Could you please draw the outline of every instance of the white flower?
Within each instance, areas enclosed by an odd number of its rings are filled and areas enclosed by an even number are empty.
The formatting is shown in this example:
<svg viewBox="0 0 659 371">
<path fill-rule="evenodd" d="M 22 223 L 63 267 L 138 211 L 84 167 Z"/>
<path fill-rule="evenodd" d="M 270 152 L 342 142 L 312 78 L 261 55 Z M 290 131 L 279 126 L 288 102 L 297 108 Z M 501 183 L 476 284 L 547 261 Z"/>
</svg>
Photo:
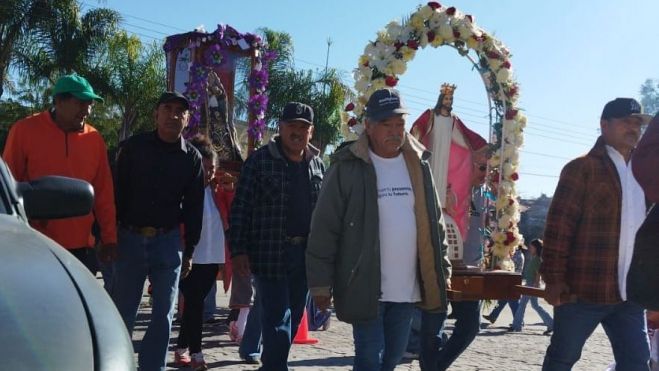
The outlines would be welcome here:
<svg viewBox="0 0 659 371">
<path fill-rule="evenodd" d="M 385 29 L 391 39 L 398 39 L 401 34 L 403 30 L 402 26 L 397 22 L 393 21 L 391 22 L 385 26 Z"/>
<path fill-rule="evenodd" d="M 427 19 L 433 15 L 436 14 L 435 12 L 430 6 L 426 5 L 425 5 L 418 10 L 416 14 L 420 15 L 423 19 Z"/>
<path fill-rule="evenodd" d="M 439 35 L 444 39 L 448 41 L 453 40 L 454 36 L 453 34 L 453 30 L 451 26 L 445 23 L 444 23 L 440 25 L 439 30 Z"/>
<path fill-rule="evenodd" d="M 437 33 L 440 26 L 442 24 L 446 23 L 447 21 L 446 15 L 443 13 L 436 12 L 432 14 L 432 15 L 429 19 L 428 23 L 430 29 Z"/>
<path fill-rule="evenodd" d="M 506 68 L 500 68 L 497 73 L 496 76 L 496 81 L 500 84 L 506 82 L 510 80 L 512 74 L 510 69 Z"/>
<path fill-rule="evenodd" d="M 406 63 L 401 60 L 397 59 L 394 59 L 389 65 L 390 68 L 393 74 L 397 75 L 401 75 L 405 73 L 406 69 L 407 68 Z"/>
</svg>

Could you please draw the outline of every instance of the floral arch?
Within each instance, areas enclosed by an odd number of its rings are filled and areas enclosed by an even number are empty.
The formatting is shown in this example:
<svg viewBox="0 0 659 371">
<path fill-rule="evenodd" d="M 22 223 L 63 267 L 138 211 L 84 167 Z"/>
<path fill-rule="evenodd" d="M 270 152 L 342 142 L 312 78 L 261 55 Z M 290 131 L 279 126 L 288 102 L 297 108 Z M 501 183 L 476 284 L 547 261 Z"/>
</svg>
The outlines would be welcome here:
<svg viewBox="0 0 659 371">
<path fill-rule="evenodd" d="M 461 55 L 469 59 L 481 76 L 488 94 L 490 109 L 490 142 L 494 153 L 489 162 L 490 173 L 489 180 L 495 193 L 496 224 L 490 235 L 495 244 L 492 249 L 496 264 L 505 269 L 510 267 L 509 253 L 524 240 L 517 229 L 520 218 L 519 204 L 514 182 L 518 179 L 519 149 L 523 143 L 523 130 L 526 124 L 526 117 L 518 109 L 519 88 L 513 76 L 509 50 L 499 41 L 475 24 L 473 16 L 462 13 L 454 7 L 444 7 L 434 1 L 421 6 L 402 23 L 393 21 L 377 34 L 377 39 L 366 46 L 354 74 L 357 99 L 345 109 L 353 112 L 347 119 L 347 125 L 354 131 L 359 131 L 366 101 L 374 91 L 384 87 L 395 87 L 399 76 L 405 73 L 408 62 L 412 60 L 419 49 L 430 47 L 452 46 Z"/>
</svg>

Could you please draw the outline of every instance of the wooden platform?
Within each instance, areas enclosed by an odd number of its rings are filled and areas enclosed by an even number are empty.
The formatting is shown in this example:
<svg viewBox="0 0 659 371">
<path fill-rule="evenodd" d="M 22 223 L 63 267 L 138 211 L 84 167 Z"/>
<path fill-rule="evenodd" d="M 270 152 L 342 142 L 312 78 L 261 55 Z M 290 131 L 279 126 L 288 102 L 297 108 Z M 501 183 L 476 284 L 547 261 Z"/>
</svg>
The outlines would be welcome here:
<svg viewBox="0 0 659 371">
<path fill-rule="evenodd" d="M 465 268 L 461 269 L 454 269 L 451 281 L 451 289 L 448 293 L 449 300 L 456 301 L 495 300 L 512 300 L 519 299 L 521 294 L 537 296 L 541 297 L 544 293 L 542 289 L 530 287 L 522 286 L 522 279 L 520 273 L 497 270 L 482 270 L 475 268 Z"/>
</svg>

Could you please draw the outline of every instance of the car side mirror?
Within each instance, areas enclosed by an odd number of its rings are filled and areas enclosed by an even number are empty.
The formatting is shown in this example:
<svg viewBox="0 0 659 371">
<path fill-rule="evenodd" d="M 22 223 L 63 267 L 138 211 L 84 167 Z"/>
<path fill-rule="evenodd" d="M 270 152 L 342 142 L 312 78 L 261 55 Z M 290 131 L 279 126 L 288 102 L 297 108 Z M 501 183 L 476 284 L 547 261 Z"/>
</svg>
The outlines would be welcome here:
<svg viewBox="0 0 659 371">
<path fill-rule="evenodd" d="M 19 195 L 23 200 L 23 206 L 26 214 L 29 219 L 57 219 L 73 217 L 85 215 L 89 213 L 93 207 L 94 197 L 93 187 L 87 182 L 82 180 L 59 176 L 45 176 L 29 182 L 22 182 L 18 183 L 17 190 Z"/>
</svg>

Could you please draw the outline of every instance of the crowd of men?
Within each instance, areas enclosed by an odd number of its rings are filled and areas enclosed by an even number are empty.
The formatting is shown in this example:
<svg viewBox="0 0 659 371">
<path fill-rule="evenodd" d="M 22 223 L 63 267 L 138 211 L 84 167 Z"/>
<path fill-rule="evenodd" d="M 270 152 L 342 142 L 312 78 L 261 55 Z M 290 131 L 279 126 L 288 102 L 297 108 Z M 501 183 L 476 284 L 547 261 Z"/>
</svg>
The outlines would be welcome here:
<svg viewBox="0 0 659 371">
<path fill-rule="evenodd" d="M 298 329 L 309 293 L 320 310 L 334 306 L 338 319 L 352 324 L 355 352 L 354 371 L 394 370 L 406 350 L 412 318 L 419 309 L 422 321 L 420 356 L 422 370 L 445 370 L 466 349 L 478 332 L 480 301 L 451 303 L 460 323 L 449 338 L 443 336 L 452 271 L 447 251 L 444 215 L 453 217 L 464 237 L 469 235 L 470 216 L 484 210 L 470 207 L 481 193 L 487 165 L 485 142 L 450 114 L 454 86 L 444 86 L 437 106 L 408 134 L 405 129 L 409 113 L 398 91 L 387 88 L 372 93 L 365 108 L 365 130 L 358 139 L 338 147 L 327 170 L 318 150 L 310 143 L 314 130 L 314 111 L 308 104 L 289 102 L 279 118 L 279 134 L 249 156 L 242 167 L 231 206 L 220 206 L 212 189 L 217 186 L 212 146 L 203 140 L 189 141 L 182 136 L 191 114 L 188 99 L 178 92 L 163 92 L 154 110 L 155 130 L 134 135 L 120 145 L 113 178 L 103 137 L 85 121 L 95 103 L 103 101 L 84 78 L 75 74 L 61 77 L 53 86 L 53 108 L 13 124 L 2 156 L 19 182 L 47 175 L 61 175 L 87 180 L 96 192 L 93 212 L 83 217 L 52 221 L 30 221 L 34 227 L 60 244 L 91 269 L 97 253 L 101 264 L 108 267 L 108 289 L 131 335 L 147 277 L 153 301 L 149 325 L 140 347 L 138 363 L 141 370 L 164 370 L 167 364 L 169 340 L 180 281 L 186 304 L 176 358 L 198 370 L 207 369 L 201 350 L 201 314 L 203 303 L 223 259 L 218 255 L 228 241 L 235 276 L 253 277 L 260 303 L 262 341 L 261 370 L 286 370 L 289 351 Z M 540 272 L 546 284 L 546 299 L 554 308 L 553 332 L 543 365 L 545 371 L 568 370 L 580 359 L 582 346 L 599 323 L 609 336 L 618 370 L 649 370 L 650 352 L 644 307 L 628 299 L 627 276 L 632 265 L 635 238 L 659 192 L 657 175 L 659 119 L 654 118 L 635 157 L 642 126 L 651 121 L 634 99 L 618 98 L 606 104 L 599 122 L 602 134 L 589 154 L 569 162 L 562 171 L 547 220 Z M 472 229 L 473 240 L 482 249 L 482 237 Z M 444 150 L 437 147 L 444 136 L 448 137 Z M 455 211 L 467 204 L 466 214 Z M 469 174 L 467 180 L 451 174 Z M 101 232 L 91 233 L 95 222 Z M 420 138 L 419 128 L 430 138 Z M 482 256 L 472 258 L 480 264 Z"/>
</svg>

